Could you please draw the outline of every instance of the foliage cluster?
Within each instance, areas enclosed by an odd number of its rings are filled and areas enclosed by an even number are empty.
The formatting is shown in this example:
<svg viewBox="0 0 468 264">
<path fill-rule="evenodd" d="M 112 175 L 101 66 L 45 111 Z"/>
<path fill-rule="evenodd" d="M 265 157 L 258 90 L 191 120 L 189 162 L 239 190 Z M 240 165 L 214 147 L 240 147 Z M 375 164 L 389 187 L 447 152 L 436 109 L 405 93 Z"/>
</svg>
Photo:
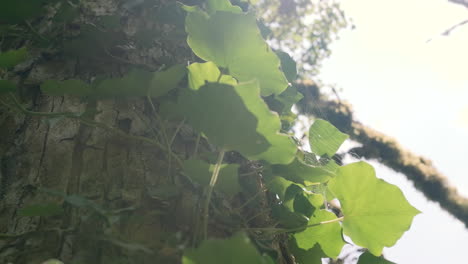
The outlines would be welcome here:
<svg viewBox="0 0 468 264">
<path fill-rule="evenodd" d="M 188 158 L 179 156 L 171 150 L 171 139 L 168 144 L 155 142 L 155 145 L 168 152 L 168 156 L 175 160 L 180 171 L 203 190 L 203 205 L 200 215 L 200 222 L 193 233 L 194 247 L 185 249 L 182 258 L 183 264 L 240 263 L 274 263 L 273 259 L 277 258 L 273 250 L 263 245 L 256 238 L 282 235 L 297 263 L 321 263 L 321 258 L 337 258 L 346 242 L 344 236 L 349 237 L 356 245 L 369 249 L 360 258 L 359 263 L 389 263 L 381 257 L 383 248 L 392 246 L 410 226 L 413 218 L 419 211 L 410 205 L 397 187 L 377 178 L 373 168 L 364 161 L 340 166 L 332 158 L 347 137 L 325 120 L 317 119 L 309 129 L 310 152 L 305 151 L 289 132 L 296 119 L 290 108 L 303 97 L 292 84 L 297 75 L 296 65 L 286 52 L 271 49 L 265 41 L 254 13 L 245 10 L 249 3 L 240 0 L 240 7 L 227 0 L 208 0 L 198 5 L 180 5 L 178 10 L 186 12 L 184 25 L 187 36 L 187 44 L 198 58 L 191 65 L 174 64 L 161 70 L 134 67 L 121 76 L 96 78 L 89 82 L 78 79 L 44 81 L 40 87 L 43 93 L 52 96 L 70 95 L 89 100 L 113 98 L 146 97 L 153 108 L 154 114 L 168 121 L 188 125 L 198 133 L 194 155 Z M 240 168 L 247 163 L 255 167 L 248 172 L 260 175 L 270 196 L 269 211 L 275 222 L 273 226 L 240 227 L 238 223 L 228 228 L 230 235 L 224 238 L 211 238 L 210 225 L 212 225 L 213 197 L 227 203 L 244 190 L 239 182 Z M 28 49 L 22 48 L 0 52 L 0 84 L 1 102 L 4 106 L 24 113 L 52 118 L 74 118 L 92 126 L 104 127 L 88 117 L 90 113 L 44 113 L 28 111 L 17 99 L 17 83 L 9 77 L 9 72 L 28 57 Z M 21 9 L 20 14 L 13 11 L 17 3 L 2 4 L 0 15 L 10 34 L 14 33 L 14 23 L 36 16 L 42 5 L 42 1 L 36 1 L 38 6 Z M 63 213 L 58 205 L 41 204 L 24 208 L 19 212 L 24 216 L 45 216 Z M 87 207 L 106 217 L 110 213 L 78 196 L 68 196 L 49 190 L 43 190 L 52 195 L 63 196 L 65 202 L 74 206 Z M 334 198 L 341 204 L 341 211 L 336 214 L 327 207 Z M 75 47 L 84 44 L 78 41 L 69 43 L 69 50 L 76 51 Z M 113 17 L 101 24 L 108 28 L 114 27 Z M 74 9 L 63 2 L 60 8 L 66 8 L 72 18 Z M 95 38 L 96 31 L 86 31 L 89 38 Z M 197 148 L 206 141 L 210 150 Z M 225 159 L 227 153 L 238 156 L 234 159 Z M 41 37 L 36 36 L 35 46 L 41 42 Z M 154 106 L 154 101 L 159 105 L 159 113 Z"/>
</svg>

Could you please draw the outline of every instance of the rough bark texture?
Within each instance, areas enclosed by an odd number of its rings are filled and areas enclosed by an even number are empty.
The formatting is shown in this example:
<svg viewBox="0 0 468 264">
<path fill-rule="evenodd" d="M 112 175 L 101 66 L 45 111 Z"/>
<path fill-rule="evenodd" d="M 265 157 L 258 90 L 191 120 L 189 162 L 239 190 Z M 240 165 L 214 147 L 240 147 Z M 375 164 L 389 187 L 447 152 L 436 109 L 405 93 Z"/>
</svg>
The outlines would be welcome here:
<svg viewBox="0 0 468 264">
<path fill-rule="evenodd" d="M 305 81 L 298 83 L 298 88 L 305 96 L 303 100 L 299 103 L 300 111 L 305 114 L 310 114 L 318 117 L 325 118 L 342 131 L 350 136 L 350 138 L 362 144 L 361 146 L 350 150 L 351 154 L 368 159 L 374 159 L 392 169 L 405 175 L 414 185 L 419 190 L 430 200 L 438 203 L 444 209 L 462 222 L 468 227 L 468 199 L 460 195 L 455 188 L 449 184 L 447 177 L 437 170 L 430 160 L 415 154 L 403 148 L 396 140 L 357 121 L 354 118 L 352 109 L 349 104 L 338 101 L 330 100 L 325 96 L 321 94 L 317 85 L 312 82 Z"/>
</svg>

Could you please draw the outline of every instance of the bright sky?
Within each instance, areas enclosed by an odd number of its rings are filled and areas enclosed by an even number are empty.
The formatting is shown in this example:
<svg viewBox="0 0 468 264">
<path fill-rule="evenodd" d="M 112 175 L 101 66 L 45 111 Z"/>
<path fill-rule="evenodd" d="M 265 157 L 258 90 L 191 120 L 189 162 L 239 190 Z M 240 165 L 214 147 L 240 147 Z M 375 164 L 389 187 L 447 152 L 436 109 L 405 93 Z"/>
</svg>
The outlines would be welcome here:
<svg viewBox="0 0 468 264">
<path fill-rule="evenodd" d="M 430 158 L 438 169 L 446 175 L 459 191 L 468 197 L 468 174 L 465 166 L 468 156 L 468 24 L 456 29 L 448 36 L 440 36 L 443 31 L 468 18 L 468 8 L 450 3 L 446 0 L 343 0 L 342 6 L 348 17 L 353 19 L 356 29 L 343 31 L 340 39 L 333 44 L 332 55 L 324 64 L 320 78 L 326 83 L 336 84 L 341 89 L 340 97 L 350 102 L 354 107 L 356 117 L 365 124 L 394 137 L 404 146 L 416 153 Z M 377 175 L 401 187 L 411 204 L 424 212 L 416 217 L 412 227 L 394 247 L 385 250 L 386 257 L 399 264 L 414 263 L 421 264 L 468 263 L 468 229 L 433 203 L 428 201 L 412 187 L 405 177 L 376 164 Z"/>
</svg>

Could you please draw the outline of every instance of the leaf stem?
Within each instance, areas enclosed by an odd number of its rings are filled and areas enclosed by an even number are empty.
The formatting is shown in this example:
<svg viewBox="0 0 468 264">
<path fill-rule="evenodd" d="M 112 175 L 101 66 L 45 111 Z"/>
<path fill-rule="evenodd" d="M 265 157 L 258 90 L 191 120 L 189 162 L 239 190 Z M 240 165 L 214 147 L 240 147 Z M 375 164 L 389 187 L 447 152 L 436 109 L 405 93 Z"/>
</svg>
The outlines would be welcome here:
<svg viewBox="0 0 468 264">
<path fill-rule="evenodd" d="M 345 220 L 344 219 L 344 217 L 345 216 L 334 219 L 320 222 L 319 223 L 311 224 L 295 228 L 288 229 L 282 228 L 273 228 L 269 227 L 265 228 L 243 228 L 243 230 L 254 231 L 271 231 L 279 233 L 288 233 L 293 232 L 300 231 L 306 228 L 313 227 L 321 225 L 333 223 L 341 221 Z"/>
<path fill-rule="evenodd" d="M 203 210 L 203 238 L 206 239 L 207 237 L 208 220 L 209 216 L 209 207 L 214 187 L 217 181 L 222 162 L 223 162 L 225 151 L 223 148 L 219 153 L 217 161 L 214 168 L 208 188 Z"/>
</svg>

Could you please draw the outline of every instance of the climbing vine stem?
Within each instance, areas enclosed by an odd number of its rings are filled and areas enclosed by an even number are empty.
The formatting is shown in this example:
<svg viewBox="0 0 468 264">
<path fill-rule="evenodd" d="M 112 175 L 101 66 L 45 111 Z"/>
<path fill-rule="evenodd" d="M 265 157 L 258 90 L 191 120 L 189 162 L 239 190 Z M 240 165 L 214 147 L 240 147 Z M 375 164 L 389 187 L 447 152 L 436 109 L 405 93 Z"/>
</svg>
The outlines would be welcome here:
<svg viewBox="0 0 468 264">
<path fill-rule="evenodd" d="M 203 239 L 207 239 L 207 233 L 209 214 L 209 207 L 213 190 L 218 178 L 220 169 L 224 158 L 225 150 L 223 149 L 219 152 L 217 161 L 213 170 L 209 185 L 207 188 L 205 201 L 203 209 L 203 222 L 202 220 L 203 228 Z"/>
</svg>

